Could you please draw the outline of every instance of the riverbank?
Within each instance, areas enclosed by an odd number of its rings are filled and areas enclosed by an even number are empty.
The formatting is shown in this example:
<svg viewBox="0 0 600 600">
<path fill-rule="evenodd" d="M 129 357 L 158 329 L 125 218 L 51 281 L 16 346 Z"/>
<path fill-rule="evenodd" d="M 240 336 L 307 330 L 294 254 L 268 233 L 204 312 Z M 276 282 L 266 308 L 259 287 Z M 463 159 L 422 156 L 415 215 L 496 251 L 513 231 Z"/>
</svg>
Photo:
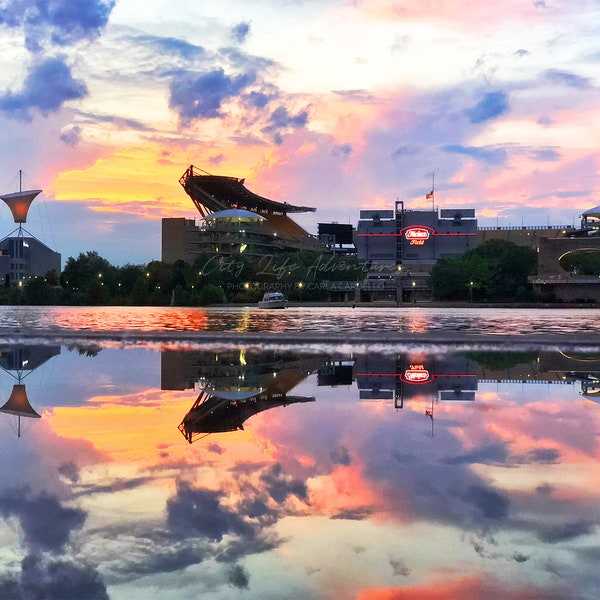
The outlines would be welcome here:
<svg viewBox="0 0 600 600">
<path fill-rule="evenodd" d="M 490 303 L 439 301 L 426 301 L 397 303 L 393 301 L 349 302 L 297 302 L 289 302 L 289 307 L 337 307 L 360 308 L 375 308 L 379 307 L 388 308 L 466 308 L 513 309 L 517 308 L 522 309 L 575 309 L 579 308 L 586 309 L 600 309 L 600 304 L 596 303 Z M 248 306 L 253 307 L 256 305 L 240 304 L 231 304 L 231 306 Z"/>
</svg>

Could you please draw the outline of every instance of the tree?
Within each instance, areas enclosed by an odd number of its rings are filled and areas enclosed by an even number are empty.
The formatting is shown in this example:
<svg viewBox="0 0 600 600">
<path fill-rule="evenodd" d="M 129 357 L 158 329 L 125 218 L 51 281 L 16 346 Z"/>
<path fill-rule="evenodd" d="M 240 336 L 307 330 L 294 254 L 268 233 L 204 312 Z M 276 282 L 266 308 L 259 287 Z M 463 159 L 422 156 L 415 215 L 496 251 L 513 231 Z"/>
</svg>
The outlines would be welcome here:
<svg viewBox="0 0 600 600">
<path fill-rule="evenodd" d="M 581 249 L 569 253 L 560 260 L 560 267 L 570 273 L 575 273 L 579 275 L 591 275 L 596 276 L 600 275 L 600 252 L 596 249 Z"/>
<path fill-rule="evenodd" d="M 473 295 L 474 299 L 491 301 L 506 300 L 519 300 L 523 301 L 531 299 L 533 294 L 531 286 L 528 282 L 528 276 L 535 272 L 536 264 L 536 255 L 534 251 L 503 240 L 494 239 L 487 242 L 461 255 L 445 259 L 440 259 L 432 269 L 430 283 L 434 297 L 441 299 L 465 300 Z"/>
<path fill-rule="evenodd" d="M 218 304 L 222 303 L 224 295 L 222 288 L 213 284 L 206 284 L 202 289 L 199 295 L 199 301 L 201 305 Z"/>
<path fill-rule="evenodd" d="M 478 297 L 481 290 L 485 287 L 490 276 L 489 266 L 483 258 L 471 251 L 464 254 L 438 260 L 431 271 L 430 284 L 434 297 L 444 300 L 463 300 L 470 299 L 472 295 Z"/>
<path fill-rule="evenodd" d="M 116 269 L 116 281 L 117 285 L 116 294 L 122 297 L 127 297 L 131 295 L 138 280 L 145 278 L 145 270 L 143 265 L 137 265 L 128 264 Z"/>
<path fill-rule="evenodd" d="M 94 288 L 103 287 L 107 288 L 100 294 L 104 297 L 109 296 L 115 280 L 115 268 L 107 260 L 103 258 L 95 251 L 88 251 L 86 254 L 80 253 L 77 258 L 70 257 L 67 261 L 62 275 L 61 276 L 61 281 L 66 288 L 80 291 L 86 294 L 89 287 L 94 283 Z M 99 294 L 92 294 L 93 297 Z"/>
<path fill-rule="evenodd" d="M 40 277 L 36 277 L 25 284 L 23 292 L 23 303 L 30 305 L 53 305 L 56 301 L 56 296 L 55 292 L 44 278 Z"/>
<path fill-rule="evenodd" d="M 490 271 L 490 276 L 487 282 L 484 295 L 489 299 L 514 300 L 525 300 L 530 298 L 532 293 L 530 284 L 528 282 L 528 276 L 534 274 L 537 264 L 537 259 L 535 251 L 529 248 L 523 247 L 510 242 L 498 239 L 493 239 L 478 246 L 473 251 L 486 260 Z"/>
</svg>

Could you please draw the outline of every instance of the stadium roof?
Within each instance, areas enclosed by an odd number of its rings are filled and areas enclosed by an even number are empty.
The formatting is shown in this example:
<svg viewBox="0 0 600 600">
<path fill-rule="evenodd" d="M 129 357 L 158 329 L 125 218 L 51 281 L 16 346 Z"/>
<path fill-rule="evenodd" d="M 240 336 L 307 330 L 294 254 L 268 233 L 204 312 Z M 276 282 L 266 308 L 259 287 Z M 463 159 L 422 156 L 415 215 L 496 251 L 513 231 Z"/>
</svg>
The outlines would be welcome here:
<svg viewBox="0 0 600 600">
<path fill-rule="evenodd" d="M 204 218 L 207 220 L 217 220 L 240 221 L 264 221 L 265 217 L 253 212 L 247 210 L 234 208 L 236 209 L 228 209 L 211 213 Z"/>
<path fill-rule="evenodd" d="M 581 215 L 584 216 L 589 216 L 593 217 L 600 218 L 600 205 L 586 211 Z"/>
<path fill-rule="evenodd" d="M 202 216 L 206 216 L 212 212 L 235 208 L 261 213 L 283 214 L 315 211 L 315 208 L 288 204 L 279 202 L 262 197 L 248 190 L 244 185 L 245 180 L 233 177 L 212 175 L 200 170 L 191 165 L 182 176 L 179 181 L 198 209 Z"/>
</svg>

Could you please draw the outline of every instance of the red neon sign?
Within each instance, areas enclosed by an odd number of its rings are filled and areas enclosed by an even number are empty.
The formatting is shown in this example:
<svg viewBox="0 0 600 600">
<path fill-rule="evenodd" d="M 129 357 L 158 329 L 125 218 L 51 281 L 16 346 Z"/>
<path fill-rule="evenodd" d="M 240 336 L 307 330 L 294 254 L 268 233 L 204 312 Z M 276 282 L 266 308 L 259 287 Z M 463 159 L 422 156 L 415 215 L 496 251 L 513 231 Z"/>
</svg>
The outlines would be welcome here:
<svg viewBox="0 0 600 600">
<path fill-rule="evenodd" d="M 410 227 L 405 232 L 405 238 L 410 241 L 423 241 L 428 240 L 431 234 L 429 228 L 423 227 Z"/>
</svg>

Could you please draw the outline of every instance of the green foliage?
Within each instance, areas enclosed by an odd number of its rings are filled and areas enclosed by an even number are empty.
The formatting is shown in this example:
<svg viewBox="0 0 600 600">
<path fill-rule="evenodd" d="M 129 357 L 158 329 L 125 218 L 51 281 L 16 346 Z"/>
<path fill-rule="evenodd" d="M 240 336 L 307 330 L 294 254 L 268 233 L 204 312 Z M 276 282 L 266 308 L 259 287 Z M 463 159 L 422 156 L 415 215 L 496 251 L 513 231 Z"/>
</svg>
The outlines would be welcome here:
<svg viewBox="0 0 600 600">
<path fill-rule="evenodd" d="M 536 263 L 536 255 L 534 251 L 502 240 L 491 240 L 457 257 L 439 260 L 432 269 L 430 282 L 434 298 L 449 300 L 463 300 L 470 299 L 482 301 L 525 301 L 533 299 L 533 293 L 527 277 L 535 273 Z"/>
<path fill-rule="evenodd" d="M 468 351 L 463 353 L 463 355 L 477 363 L 483 367 L 493 371 L 500 371 L 513 368 L 518 365 L 530 363 L 536 360 L 537 356 L 536 352 L 516 351 L 493 352 L 489 351 Z"/>
<path fill-rule="evenodd" d="M 561 268 L 570 273 L 574 273 L 580 275 L 591 275 L 596 276 L 600 275 L 600 251 L 594 249 L 586 250 L 582 249 L 582 250 L 570 252 L 560 260 L 560 264 Z"/>
<path fill-rule="evenodd" d="M 490 275 L 484 290 L 484 298 L 492 300 L 528 300 L 531 296 L 530 286 L 526 277 L 535 273 L 537 258 L 534 250 L 502 240 L 494 239 L 480 245 L 472 251 L 484 258 L 488 263 Z"/>
<path fill-rule="evenodd" d="M 80 253 L 77 258 L 70 257 L 67 261 L 62 276 L 65 287 L 76 290 L 82 290 L 88 288 L 94 281 L 108 285 L 114 280 L 115 268 L 107 260 L 103 258 L 95 251 L 88 251 L 86 254 Z"/>
<path fill-rule="evenodd" d="M 28 282 L 23 288 L 23 303 L 30 305 L 51 305 L 56 304 L 58 297 L 56 289 L 51 287 L 45 278 L 39 277 Z"/>
<path fill-rule="evenodd" d="M 482 257 L 471 251 L 462 255 L 439 260 L 431 271 L 430 286 L 435 297 L 443 300 L 454 299 L 466 300 L 472 297 L 478 297 L 481 291 L 485 286 L 490 277 L 490 272 L 488 264 Z"/>
<path fill-rule="evenodd" d="M 208 284 L 202 288 L 199 297 L 199 305 L 205 305 L 218 304 L 223 302 L 224 294 L 223 289 L 216 285 L 212 284 Z"/>
</svg>

